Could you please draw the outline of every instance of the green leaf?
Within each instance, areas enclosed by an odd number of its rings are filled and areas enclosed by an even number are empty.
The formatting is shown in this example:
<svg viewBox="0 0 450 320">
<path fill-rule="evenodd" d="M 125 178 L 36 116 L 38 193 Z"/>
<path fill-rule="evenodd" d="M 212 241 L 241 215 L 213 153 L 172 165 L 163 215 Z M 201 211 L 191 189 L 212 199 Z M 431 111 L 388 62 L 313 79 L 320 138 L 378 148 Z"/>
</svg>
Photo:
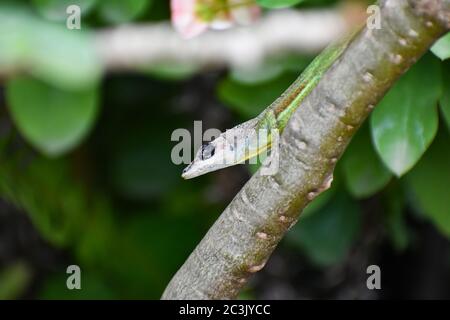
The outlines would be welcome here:
<svg viewBox="0 0 450 320">
<path fill-rule="evenodd" d="M 34 35 L 34 39 L 31 42 L 34 49 L 29 52 L 29 60 L 33 67 L 30 71 L 33 75 L 63 89 L 71 90 L 86 89 L 97 84 L 101 74 L 101 64 L 97 56 L 92 39 L 89 34 L 66 29 L 58 28 L 49 25 L 39 28 L 40 33 Z"/>
<path fill-rule="evenodd" d="M 232 109 L 236 111 L 245 118 L 253 117 L 260 113 L 263 109 L 269 105 L 284 92 L 295 79 L 295 75 L 286 73 L 279 77 L 275 78 L 270 81 L 254 84 L 244 84 L 233 81 L 230 77 L 221 82 L 218 88 L 218 94 L 220 99 Z"/>
<path fill-rule="evenodd" d="M 89 131 L 94 123 L 98 109 L 98 92 L 94 89 L 77 92 L 62 91 L 31 78 L 14 78 L 7 83 L 7 99 L 11 115 L 16 125 L 25 138 L 39 150 L 49 156 L 58 156 L 77 146 Z"/>
<path fill-rule="evenodd" d="M 323 209 L 311 215 L 301 217 L 299 221 L 292 229 L 287 236 L 288 241 L 292 244 L 300 247 L 310 257 L 312 261 L 318 265 L 323 266 L 331 265 L 339 262 L 344 259 L 357 236 L 360 230 L 361 217 L 358 205 L 350 199 L 348 195 L 344 194 L 337 194 Z"/>
<path fill-rule="evenodd" d="M 450 58 L 450 33 L 447 33 L 446 35 L 442 37 L 432 46 L 431 50 L 436 56 L 442 60 L 444 60 Z"/>
<path fill-rule="evenodd" d="M 365 198 L 374 194 L 386 186 L 392 176 L 389 170 L 387 170 L 372 147 L 369 128 L 368 126 L 363 126 L 358 132 L 347 149 L 341 161 L 346 184 L 349 191 L 355 198 Z"/>
<path fill-rule="evenodd" d="M 128 22 L 133 20 L 143 15 L 149 7 L 153 0 L 129 0 L 125 1 L 121 0 L 104 0 L 100 2 L 99 12 L 101 17 L 107 22 L 115 24 Z"/>
<path fill-rule="evenodd" d="M 443 63 L 443 92 L 440 101 L 440 105 L 442 114 L 445 121 L 449 129 L 450 129 L 450 61 L 446 61 L 448 62 Z"/>
<path fill-rule="evenodd" d="M 372 115 L 371 122 L 372 136 L 376 150 L 387 167 L 398 176 L 402 176 L 414 166 L 429 146 L 435 136 L 438 126 L 437 101 L 441 92 L 441 78 L 439 61 L 431 55 L 426 55 L 403 76 L 391 89 L 380 103 Z M 426 74 L 426 83 L 423 82 Z"/>
<path fill-rule="evenodd" d="M 93 9 L 97 2 L 97 0 L 32 0 L 32 2 L 35 7 L 41 15 L 50 20 L 60 21 L 64 21 L 67 19 L 68 15 L 66 11 L 70 5 L 78 5 L 81 10 L 81 15 L 83 16 L 89 13 Z"/>
<path fill-rule="evenodd" d="M 23 69 L 34 76 L 62 89 L 77 90 L 86 89 L 98 83 L 102 70 L 102 66 L 97 55 L 93 39 L 89 33 L 76 30 L 68 30 L 64 23 L 53 24 L 38 18 L 30 12 L 21 7 L 4 5 L 0 5 L 0 29 L 2 33 L 0 40 L 0 69 L 5 70 Z"/>
<path fill-rule="evenodd" d="M 304 0 L 257 0 L 257 3 L 262 6 L 268 8 L 283 8 L 293 6 L 303 1 Z"/>
<path fill-rule="evenodd" d="M 412 198 L 415 204 L 419 207 L 419 211 L 430 218 L 441 232 L 450 237 L 450 208 L 449 204 L 450 194 L 450 189 L 448 186 L 450 179 L 450 138 L 448 132 L 441 130 L 435 141 L 423 158 L 411 172 L 406 177 L 406 181 L 412 192 Z"/>
</svg>

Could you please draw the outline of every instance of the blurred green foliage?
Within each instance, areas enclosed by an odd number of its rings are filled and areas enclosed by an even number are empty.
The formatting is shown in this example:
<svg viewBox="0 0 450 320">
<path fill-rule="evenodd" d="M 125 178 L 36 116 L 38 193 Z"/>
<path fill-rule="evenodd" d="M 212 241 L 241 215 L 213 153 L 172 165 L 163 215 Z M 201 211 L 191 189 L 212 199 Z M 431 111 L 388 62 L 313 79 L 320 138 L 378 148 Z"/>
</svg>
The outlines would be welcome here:
<svg viewBox="0 0 450 320">
<path fill-rule="evenodd" d="M 449 134 L 442 130 L 431 146 L 429 151 L 425 154 L 423 158 L 407 177 L 408 185 L 412 190 L 413 195 L 412 200 L 416 205 L 415 207 L 431 219 L 436 224 L 438 228 L 448 236 L 450 236 L 450 210 L 448 197 L 449 193 L 448 183 L 450 180 L 450 169 L 449 167 L 450 161 Z"/>
<path fill-rule="evenodd" d="M 78 92 L 64 91 L 31 78 L 14 78 L 6 84 L 6 94 L 9 104 L 11 116 L 19 129 L 27 140 L 42 152 L 50 156 L 62 154 L 76 146 L 89 131 L 95 121 L 98 111 L 99 103 L 96 89 L 91 89 Z"/>
<path fill-rule="evenodd" d="M 52 245 L 68 252 L 72 262 L 81 266 L 82 274 L 82 291 L 68 291 L 65 285 L 66 275 L 64 267 L 46 278 L 37 295 L 42 298 L 158 298 L 165 286 L 237 190 L 228 174 L 219 172 L 191 181 L 184 181 L 179 177 L 181 168 L 172 164 L 170 157 L 172 131 L 177 128 L 190 127 L 193 119 L 204 118 L 211 110 L 197 106 L 204 100 L 213 100 L 207 106 L 219 102 L 236 123 L 257 115 L 285 90 L 312 58 L 290 54 L 274 58 L 258 68 L 230 70 L 211 85 L 216 90 L 204 91 L 196 77 L 204 71 L 190 65 L 163 65 L 140 68 L 134 75 L 112 75 L 100 82 L 103 66 L 95 52 L 92 35 L 96 27 L 140 20 L 149 22 L 169 19 L 168 1 L 24 0 L 0 5 L 0 72 L 22 71 L 19 75 L 10 77 L 2 85 L 6 93 L 6 110 L 0 108 L 0 119 L 12 122 L 13 128 L 5 131 L 0 126 L 0 196 L 27 212 L 43 238 Z M 319 267 L 334 265 L 345 260 L 361 233 L 365 214 L 361 199 L 376 198 L 380 203 L 380 220 L 384 225 L 395 249 L 404 250 L 410 243 L 410 233 L 404 216 L 407 208 L 433 223 L 445 236 L 450 236 L 449 188 L 450 174 L 449 132 L 450 126 L 450 61 L 440 61 L 429 52 L 390 91 L 376 108 L 368 123 L 358 132 L 337 167 L 333 187 L 308 206 L 297 225 L 290 232 L 283 245 L 301 252 Z M 20 296 L 32 277 L 29 267 L 19 263 L 4 269 L 0 276 L 0 298 Z M 83 13 L 82 31 L 69 31 L 64 27 L 67 3 L 80 5 Z M 330 5 L 336 1 L 258 0 L 264 7 Z M 442 60 L 450 56 L 448 36 L 432 49 Z M 186 89 L 201 92 L 200 100 L 185 93 Z M 187 108 L 178 107 L 187 101 Z"/>
<path fill-rule="evenodd" d="M 80 7 L 82 16 L 86 16 L 94 9 L 98 2 L 98 0 L 32 0 L 32 4 L 38 13 L 47 19 L 55 21 L 66 21 L 67 17 L 67 8 L 71 5 L 76 5 Z"/>
<path fill-rule="evenodd" d="M 389 182 L 392 176 L 392 174 L 384 165 L 375 151 L 372 142 L 368 125 L 364 125 L 356 134 L 347 150 L 342 160 L 342 165 L 345 176 L 347 187 L 350 193 L 356 198 L 363 198 L 371 196 L 385 187 Z"/>
<path fill-rule="evenodd" d="M 266 81 L 249 84 L 248 82 L 240 83 L 230 78 L 224 79 L 218 88 L 218 95 L 223 102 L 228 105 L 245 118 L 250 118 L 255 116 L 261 112 L 264 108 L 273 102 L 276 98 L 280 96 L 283 92 L 296 78 L 294 74 L 284 74 Z"/>
<path fill-rule="evenodd" d="M 28 285 L 31 278 L 31 273 L 29 269 L 23 262 L 18 262 L 14 264 L 9 266 L 0 272 L 0 300 L 12 299 L 18 296 L 23 293 Z"/>
<path fill-rule="evenodd" d="M 440 104 L 442 115 L 449 129 L 450 129 L 450 90 L 447 89 L 450 87 L 450 61 L 447 61 L 443 63 L 443 69 L 442 67 L 443 75 L 443 92 L 440 100 Z M 449 51 L 450 53 L 450 48 Z"/>
<path fill-rule="evenodd" d="M 264 7 L 271 8 L 283 8 L 293 6 L 305 0 L 257 0 L 257 3 Z"/>
<path fill-rule="evenodd" d="M 346 254 L 360 232 L 361 218 L 361 213 L 356 202 L 352 201 L 348 195 L 343 192 L 337 194 L 320 210 L 313 214 L 301 217 L 298 223 L 288 235 L 288 240 L 291 244 L 299 246 L 310 258 L 312 261 L 320 266 L 324 266 L 339 263 Z"/>
<path fill-rule="evenodd" d="M 140 17 L 148 10 L 153 0 L 130 0 L 126 1 L 118 0 L 101 0 L 98 5 L 99 15 L 106 21 L 113 24 L 128 22 Z"/>
<path fill-rule="evenodd" d="M 70 32 L 65 25 L 65 21 L 61 23 L 46 21 L 34 14 L 30 8 L 25 7 L 14 4 L 2 4 L 0 6 L 0 28 L 2 32 L 0 39 L 0 70 L 26 69 L 27 74 L 43 80 L 50 84 L 65 90 L 81 90 L 90 88 L 98 82 L 102 66 L 95 52 L 94 43 L 90 33 L 86 32 Z"/>
</svg>

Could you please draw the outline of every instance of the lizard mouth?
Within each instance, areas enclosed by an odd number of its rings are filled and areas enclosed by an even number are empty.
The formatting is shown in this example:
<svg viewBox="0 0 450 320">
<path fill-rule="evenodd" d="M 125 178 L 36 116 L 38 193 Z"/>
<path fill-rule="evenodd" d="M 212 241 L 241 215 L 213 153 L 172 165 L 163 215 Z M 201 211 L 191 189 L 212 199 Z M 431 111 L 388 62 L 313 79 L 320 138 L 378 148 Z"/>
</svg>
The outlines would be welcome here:
<svg viewBox="0 0 450 320">
<path fill-rule="evenodd" d="M 182 178 L 187 179 L 191 178 L 189 174 L 189 171 L 192 166 L 192 163 L 190 164 L 185 168 L 183 169 L 182 173 L 181 177 L 182 175 Z"/>
</svg>

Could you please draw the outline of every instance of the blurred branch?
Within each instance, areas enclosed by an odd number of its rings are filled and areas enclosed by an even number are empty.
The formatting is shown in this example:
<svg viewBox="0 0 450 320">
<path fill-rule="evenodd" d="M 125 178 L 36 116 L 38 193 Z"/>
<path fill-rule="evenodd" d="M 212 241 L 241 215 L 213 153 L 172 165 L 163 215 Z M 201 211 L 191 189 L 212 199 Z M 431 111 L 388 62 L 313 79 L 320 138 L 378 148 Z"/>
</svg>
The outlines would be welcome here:
<svg viewBox="0 0 450 320">
<path fill-rule="evenodd" d="M 64 90 L 77 90 L 90 88 L 97 84 L 104 71 L 186 65 L 194 68 L 225 66 L 250 68 L 258 65 L 270 56 L 293 52 L 308 54 L 316 53 L 348 30 L 365 16 L 365 11 L 361 7 L 351 6 L 342 9 L 301 11 L 285 10 L 271 12 L 250 27 L 241 27 L 219 32 L 210 31 L 194 39 L 184 41 L 168 22 L 137 25 L 125 25 L 102 30 L 69 30 L 64 25 L 53 23 L 43 19 L 30 10 L 17 5 L 6 6 L 0 4 L 0 29 L 4 31 L 0 38 L 0 77 L 9 77 L 19 73 L 26 73 Z"/>
<path fill-rule="evenodd" d="M 345 16 L 344 10 L 297 11 L 291 10 L 283 10 L 269 13 L 258 23 L 249 28 L 241 27 L 219 32 L 208 32 L 194 39 L 184 40 L 174 31 L 170 24 L 164 23 L 157 25 L 127 26 L 119 27 L 101 32 L 97 36 L 97 49 L 107 69 L 116 69 L 127 68 L 145 65 L 156 65 L 160 63 L 176 63 L 203 66 L 218 65 L 245 66 L 258 64 L 269 56 L 288 51 L 304 53 L 316 53 L 322 49 L 329 43 L 347 31 L 349 24 Z"/>
<path fill-rule="evenodd" d="M 315 197 L 329 187 L 336 162 L 340 157 L 354 134 L 377 103 L 400 76 L 426 52 L 436 39 L 450 28 L 450 0 L 381 0 L 380 4 L 381 10 L 381 30 L 361 29 L 342 56 L 323 77 L 319 84 L 303 102 L 291 118 L 281 138 L 279 172 L 273 176 L 262 176 L 258 171 L 232 201 L 168 285 L 162 299 L 221 299 L 234 298 L 245 284 L 249 276 L 262 269 L 278 243 L 290 227 L 298 220 L 301 210 Z"/>
</svg>

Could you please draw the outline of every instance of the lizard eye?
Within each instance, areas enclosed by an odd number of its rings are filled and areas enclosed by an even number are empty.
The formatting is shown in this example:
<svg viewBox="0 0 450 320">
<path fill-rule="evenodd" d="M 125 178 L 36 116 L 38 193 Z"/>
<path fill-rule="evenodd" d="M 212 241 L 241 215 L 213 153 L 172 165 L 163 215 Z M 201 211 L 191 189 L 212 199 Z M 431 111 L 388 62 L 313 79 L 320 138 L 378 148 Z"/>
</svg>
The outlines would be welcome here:
<svg viewBox="0 0 450 320">
<path fill-rule="evenodd" d="M 202 151 L 201 156 L 202 160 L 205 160 L 211 158 L 215 153 L 215 148 L 213 145 L 209 144 L 204 144 L 206 145 L 202 145 Z"/>
</svg>

